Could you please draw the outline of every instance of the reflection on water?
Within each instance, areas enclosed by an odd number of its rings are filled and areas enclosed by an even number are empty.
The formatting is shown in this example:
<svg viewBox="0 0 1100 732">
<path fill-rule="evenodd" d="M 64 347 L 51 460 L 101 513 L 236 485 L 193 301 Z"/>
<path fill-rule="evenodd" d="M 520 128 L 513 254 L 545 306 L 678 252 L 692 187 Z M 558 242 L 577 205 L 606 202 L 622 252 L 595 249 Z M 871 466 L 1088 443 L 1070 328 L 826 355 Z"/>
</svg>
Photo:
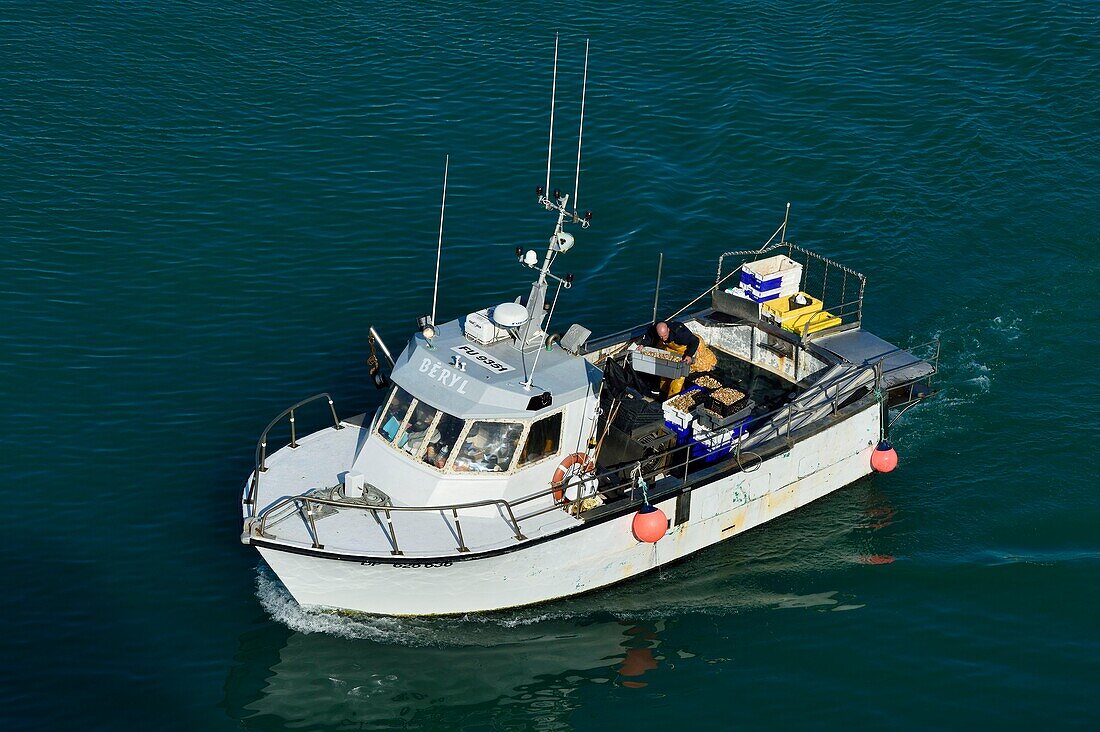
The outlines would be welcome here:
<svg viewBox="0 0 1100 732">
<path fill-rule="evenodd" d="M 742 613 L 773 610 L 826 612 L 858 610 L 863 604 L 835 590 L 805 591 L 805 577 L 818 577 L 822 569 L 863 565 L 883 552 L 874 544 L 894 513 L 867 480 L 789 517 L 704 552 L 687 561 L 614 588 L 529 609 L 456 618 L 390 618 L 304 612 L 265 567 L 257 572 L 257 596 L 270 619 L 241 637 L 234 667 L 226 681 L 225 711 L 251 729 L 335 727 L 378 729 L 407 726 L 453 728 L 469 725 L 488 728 L 520 726 L 547 730 L 571 728 L 570 717 L 597 685 L 618 686 L 625 695 L 640 689 L 659 691 L 666 676 L 694 663 L 726 663 L 728 659 L 707 658 L 706 647 L 674 648 L 678 621 L 688 615 Z"/>
<path fill-rule="evenodd" d="M 589 684 L 645 685 L 644 676 L 661 665 L 660 636 L 664 622 L 633 622 L 605 619 L 542 619 L 519 625 L 516 619 L 501 622 L 467 619 L 406 621 L 409 646 L 352 637 L 351 624 L 360 623 L 359 634 L 374 634 L 378 619 L 342 619 L 347 625 L 339 636 L 324 632 L 298 632 L 273 623 L 242 636 L 236 664 L 227 681 L 225 705 L 229 715 L 244 720 L 249 728 L 340 727 L 377 729 L 414 723 L 418 726 L 454 728 L 473 721 L 507 725 L 512 722 L 544 729 L 567 728 L 564 721 L 575 706 L 575 697 Z M 314 617 L 319 629 L 334 627 L 322 617 Z M 439 642 L 429 646 L 431 632 Z M 384 631 L 395 636 L 395 627 Z"/>
</svg>

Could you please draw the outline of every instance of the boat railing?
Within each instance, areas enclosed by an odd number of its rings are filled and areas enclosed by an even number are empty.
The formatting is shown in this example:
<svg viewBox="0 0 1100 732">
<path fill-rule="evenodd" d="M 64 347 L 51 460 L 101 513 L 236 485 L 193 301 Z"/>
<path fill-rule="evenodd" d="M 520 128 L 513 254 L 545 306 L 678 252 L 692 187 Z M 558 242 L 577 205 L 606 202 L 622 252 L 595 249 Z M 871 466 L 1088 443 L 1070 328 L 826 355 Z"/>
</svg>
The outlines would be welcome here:
<svg viewBox="0 0 1100 732">
<path fill-rule="evenodd" d="M 309 527 L 313 548 L 324 549 L 319 535 L 315 515 L 315 507 L 326 506 L 341 510 L 354 510 L 370 513 L 376 521 L 384 525 L 393 555 L 403 555 L 393 520 L 393 513 L 416 512 L 439 513 L 445 518 L 450 511 L 458 544 L 457 550 L 463 553 L 471 551 L 463 533 L 459 511 L 493 506 L 498 508 L 517 541 L 525 539 L 510 503 L 502 499 L 491 499 L 472 502 L 431 506 L 397 506 L 373 505 L 350 501 L 333 499 L 304 494 L 285 498 L 266 509 L 257 517 L 256 532 L 264 537 L 271 516 L 290 506 L 303 514 Z"/>
<path fill-rule="evenodd" d="M 838 328 L 858 326 L 862 321 L 862 310 L 867 276 L 842 264 L 789 241 L 770 243 L 759 249 L 742 250 L 727 252 L 719 256 L 714 291 L 737 273 L 739 267 L 746 262 L 748 257 L 755 258 L 785 249 L 788 257 L 803 264 L 801 286 L 802 291 L 822 301 L 824 310 L 840 320 L 839 324 L 815 332 L 815 336 Z M 724 273 L 726 258 L 737 259 L 737 264 L 729 273 Z M 806 337 L 813 322 L 812 318 L 803 329 L 802 336 Z M 832 278 L 832 286 L 830 289 L 830 274 Z"/>
<path fill-rule="evenodd" d="M 334 402 L 328 393 L 320 393 L 302 400 L 292 405 L 283 411 L 271 421 L 263 431 L 256 445 L 254 471 L 243 503 L 254 508 L 259 486 L 261 474 L 267 471 L 266 460 L 268 452 L 268 439 L 270 431 L 285 418 L 289 417 L 291 440 L 288 447 L 295 449 L 299 446 L 297 441 L 296 412 L 302 407 L 316 401 L 323 399 L 327 401 L 333 421 L 333 429 L 338 430 L 343 428 L 336 413 Z"/>
<path fill-rule="evenodd" d="M 897 353 L 907 353 L 928 363 L 932 366 L 932 373 L 927 377 L 929 386 L 933 376 L 939 372 L 939 364 L 941 352 L 941 340 L 938 336 L 930 340 L 916 345 L 901 347 L 896 347 L 879 355 L 877 361 L 884 361 L 889 357 Z M 884 375 L 906 368 L 909 364 L 903 363 L 884 371 Z"/>
<path fill-rule="evenodd" d="M 835 379 L 813 385 L 799 395 L 799 399 L 811 399 L 819 395 L 825 398 L 809 406 L 798 406 L 789 404 L 753 418 L 751 431 L 745 431 L 742 424 L 734 424 L 713 432 L 708 437 L 720 445 L 729 440 L 731 463 L 744 472 L 754 472 L 762 461 L 760 453 L 744 447 L 750 437 L 757 438 L 754 448 L 783 437 L 787 448 L 793 445 L 793 435 L 815 424 L 816 420 L 801 421 L 800 417 L 824 412 L 832 416 L 839 412 L 843 403 L 859 389 L 841 389 L 841 382 L 858 383 L 863 373 L 870 372 L 873 377 L 868 388 L 882 398 L 878 392 L 883 372 L 880 360 L 872 363 L 856 366 L 844 372 Z M 638 477 L 652 487 L 657 479 L 666 477 L 672 469 L 681 476 L 681 486 L 686 486 L 692 473 L 702 463 L 707 466 L 720 464 L 708 461 L 709 454 L 692 455 L 694 444 L 688 443 L 648 457 L 647 461 L 666 456 L 655 469 L 640 471 L 639 475 L 600 487 L 601 493 L 612 495 L 628 494 L 632 500 L 636 498 Z M 512 508 L 553 494 L 578 489 L 593 478 L 597 480 L 618 474 L 631 467 L 631 462 L 611 467 L 593 476 L 574 476 L 561 485 L 538 491 L 510 502 Z M 520 523 L 552 511 L 561 510 L 561 504 L 555 503 L 518 516 Z"/>
<path fill-rule="evenodd" d="M 783 438 L 788 449 L 793 443 L 795 434 L 817 423 L 817 419 L 799 419 L 811 413 L 818 413 L 818 418 L 838 413 L 844 404 L 860 387 L 843 389 L 844 384 L 858 383 L 877 393 L 882 374 L 882 360 L 846 370 L 836 378 L 811 386 L 799 395 L 799 399 L 811 401 L 809 406 L 789 404 L 753 418 L 752 431 L 743 431 L 743 424 L 734 424 L 709 434 L 719 445 L 729 440 L 729 456 L 717 462 L 708 462 L 709 454 L 693 454 L 694 443 L 680 445 L 646 459 L 656 461 L 655 466 L 646 470 L 640 461 L 613 466 L 598 473 L 573 476 L 565 481 L 511 500 L 499 499 L 431 506 L 384 506 L 305 494 L 285 498 L 271 505 L 251 521 L 249 532 L 264 537 L 270 521 L 289 507 L 302 514 L 308 526 L 313 548 L 324 549 L 324 544 L 318 531 L 316 509 L 321 507 L 368 512 L 384 527 L 393 555 L 404 555 L 392 515 L 400 513 L 439 513 L 452 525 L 460 553 L 470 552 L 470 548 L 462 528 L 460 512 L 477 508 L 496 507 L 516 541 L 526 540 L 521 526 L 534 518 L 570 507 L 570 501 L 543 502 L 545 498 L 571 493 L 595 479 L 602 495 L 639 500 L 639 480 L 654 488 L 658 480 L 671 476 L 682 478 L 678 487 L 686 487 L 701 463 L 706 467 L 733 467 L 746 473 L 755 471 L 762 462 L 761 452 L 744 448 L 748 437 L 755 437 L 754 449 Z M 519 508 L 535 502 L 542 503 L 529 512 L 520 514 Z M 865 371 L 873 371 L 873 382 L 859 381 Z M 627 471 L 631 477 L 621 479 Z M 662 489 L 655 499 L 667 491 Z"/>
</svg>

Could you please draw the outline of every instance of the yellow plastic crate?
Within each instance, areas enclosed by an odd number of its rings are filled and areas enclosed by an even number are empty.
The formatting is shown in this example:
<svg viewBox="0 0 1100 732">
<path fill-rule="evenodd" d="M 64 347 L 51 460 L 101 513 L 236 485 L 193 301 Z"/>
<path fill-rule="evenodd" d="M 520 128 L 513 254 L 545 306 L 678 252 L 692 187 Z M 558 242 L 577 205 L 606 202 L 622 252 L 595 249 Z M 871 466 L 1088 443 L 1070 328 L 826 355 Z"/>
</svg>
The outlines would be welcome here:
<svg viewBox="0 0 1100 732">
<path fill-rule="evenodd" d="M 824 310 L 822 301 L 805 293 L 799 293 L 809 300 L 809 304 L 800 306 L 793 304 L 793 297 L 780 298 L 761 304 L 762 310 L 771 315 L 777 320 L 782 328 L 801 335 L 805 327 L 805 333 L 812 333 L 841 324 L 841 319 Z"/>
</svg>

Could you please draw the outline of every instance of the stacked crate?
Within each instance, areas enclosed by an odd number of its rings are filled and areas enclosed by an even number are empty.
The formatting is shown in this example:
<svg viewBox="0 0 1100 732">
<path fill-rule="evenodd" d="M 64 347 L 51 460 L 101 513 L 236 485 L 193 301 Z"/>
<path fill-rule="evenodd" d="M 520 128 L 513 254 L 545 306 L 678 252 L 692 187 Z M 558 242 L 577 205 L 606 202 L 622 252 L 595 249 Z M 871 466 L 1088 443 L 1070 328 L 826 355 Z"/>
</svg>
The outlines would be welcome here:
<svg viewBox="0 0 1100 732">
<path fill-rule="evenodd" d="M 815 332 L 840 325 L 842 321 L 840 318 L 823 309 L 823 301 L 801 292 L 807 303 L 801 305 L 795 302 L 793 297 L 781 297 L 761 305 L 762 315 L 776 322 L 784 329 L 798 334 Z"/>
<path fill-rule="evenodd" d="M 802 265 L 785 255 L 776 255 L 764 259 L 746 263 L 742 265 L 739 285 L 732 293 L 759 303 L 793 295 L 799 291 L 802 277 Z"/>
<path fill-rule="evenodd" d="M 666 427 L 676 435 L 678 445 L 686 444 L 690 440 L 695 419 L 692 411 L 698 402 L 705 397 L 706 392 L 697 386 L 691 386 L 686 389 L 676 396 L 663 403 L 663 408 Z"/>
<path fill-rule="evenodd" d="M 709 463 L 725 457 L 733 448 L 738 438 L 746 432 L 752 422 L 751 414 L 755 406 L 755 402 L 736 389 L 725 388 L 716 391 L 709 395 L 705 403 L 695 410 L 696 428 L 693 434 L 692 456 Z"/>
</svg>

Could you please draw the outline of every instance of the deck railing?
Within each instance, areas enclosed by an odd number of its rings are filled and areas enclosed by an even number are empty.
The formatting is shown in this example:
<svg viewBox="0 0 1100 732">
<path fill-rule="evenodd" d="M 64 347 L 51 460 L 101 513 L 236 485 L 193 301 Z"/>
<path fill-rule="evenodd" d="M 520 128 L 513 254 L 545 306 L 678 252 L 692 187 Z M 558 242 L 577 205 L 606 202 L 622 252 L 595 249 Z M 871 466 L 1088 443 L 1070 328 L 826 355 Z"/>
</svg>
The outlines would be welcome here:
<svg viewBox="0 0 1100 732">
<path fill-rule="evenodd" d="M 328 393 L 321 393 L 302 400 L 287 408 L 272 420 L 263 431 L 257 443 L 255 451 L 255 464 L 252 478 L 244 501 L 246 505 L 254 507 L 261 474 L 267 471 L 266 462 L 269 433 L 283 418 L 289 416 L 291 435 L 290 448 L 295 449 L 299 446 L 296 439 L 296 419 L 295 412 L 303 406 L 324 398 L 329 406 L 334 424 L 333 429 L 343 429 L 336 412 L 333 400 Z"/>
<path fill-rule="evenodd" d="M 349 509 L 368 512 L 381 524 L 378 514 L 384 515 L 386 532 L 392 547 L 391 554 L 402 555 L 392 517 L 392 513 L 411 512 L 438 512 L 446 518 L 446 512 L 452 512 L 459 552 L 471 551 L 465 541 L 459 516 L 460 510 L 495 506 L 502 511 L 502 516 L 513 531 L 516 540 L 522 540 L 526 538 L 522 533 L 510 503 L 502 499 L 495 499 L 427 507 L 403 507 L 366 504 L 344 500 L 327 499 L 308 495 L 300 495 L 283 499 L 265 510 L 259 517 L 257 532 L 264 536 L 270 516 L 288 506 L 295 505 L 297 510 L 303 512 L 310 528 L 313 548 L 325 548 L 319 537 L 313 510 L 315 506 L 327 506 L 339 509 Z"/>
<path fill-rule="evenodd" d="M 754 250 L 742 250 L 723 253 L 719 258 L 714 290 L 736 273 L 736 268 L 723 276 L 725 260 L 731 258 L 759 257 L 778 250 L 787 249 L 787 256 L 797 261 L 802 259 L 803 270 L 800 285 L 804 291 L 822 301 L 824 310 L 841 319 L 841 324 L 815 332 L 815 336 L 843 326 L 859 325 L 862 320 L 862 311 L 866 281 L 865 275 L 817 253 L 788 241 L 779 241 Z M 829 290 L 829 276 L 833 273 L 833 289 Z M 836 284 L 836 278 L 840 278 L 839 295 Z M 849 293 L 856 295 L 855 299 L 848 300 Z M 803 338 L 807 335 L 808 327 L 803 329 Z"/>
<path fill-rule="evenodd" d="M 273 516 L 291 506 L 302 515 L 308 526 L 314 548 L 325 548 L 318 530 L 314 509 L 321 506 L 369 513 L 386 531 L 392 555 L 403 555 L 392 514 L 418 512 L 439 513 L 445 518 L 450 514 L 458 544 L 457 551 L 463 553 L 471 551 L 461 526 L 460 511 L 495 506 L 517 542 L 526 539 L 521 528 L 523 523 L 539 516 L 569 507 L 568 502 L 552 501 L 522 515 L 516 515 L 519 507 L 580 487 L 594 478 L 604 484 L 598 491 L 604 495 L 625 496 L 626 505 L 642 502 L 637 490 L 639 477 L 652 487 L 649 497 L 651 501 L 662 500 L 667 493 L 682 490 L 697 476 L 700 462 L 731 472 L 754 472 L 763 461 L 762 452 L 741 448 L 747 437 L 759 434 L 763 428 L 775 433 L 759 446 L 769 453 L 778 446 L 766 447 L 777 439 L 784 439 L 780 448 L 793 446 L 793 435 L 816 425 L 818 420 L 799 425 L 798 416 L 811 412 L 819 412 L 828 405 L 830 415 L 836 414 L 857 389 L 843 390 L 836 388 L 841 379 L 852 379 L 867 369 L 874 371 L 873 389 L 877 391 L 881 375 L 881 361 L 855 368 L 826 383 L 816 384 L 800 394 L 802 399 L 820 392 L 826 400 L 802 409 L 789 404 L 753 419 L 756 428 L 741 435 L 732 435 L 742 425 L 734 424 L 711 434 L 720 443 L 730 440 L 729 457 L 713 463 L 706 463 L 709 454 L 692 455 L 693 443 L 681 445 L 647 459 L 663 458 L 654 469 L 642 470 L 641 463 L 626 463 L 612 467 L 593 475 L 574 476 L 562 484 L 550 486 L 513 500 L 496 499 L 434 506 L 380 506 L 303 494 L 286 498 L 266 508 L 252 521 L 247 533 L 263 536 Z M 657 489 L 657 480 L 672 476 L 681 478 L 678 484 L 666 483 Z M 632 472 L 631 467 L 638 467 L 638 474 L 616 482 L 608 479 Z M 298 403 L 296 407 L 326 394 Z M 258 466 L 262 456 L 258 452 Z"/>
</svg>

